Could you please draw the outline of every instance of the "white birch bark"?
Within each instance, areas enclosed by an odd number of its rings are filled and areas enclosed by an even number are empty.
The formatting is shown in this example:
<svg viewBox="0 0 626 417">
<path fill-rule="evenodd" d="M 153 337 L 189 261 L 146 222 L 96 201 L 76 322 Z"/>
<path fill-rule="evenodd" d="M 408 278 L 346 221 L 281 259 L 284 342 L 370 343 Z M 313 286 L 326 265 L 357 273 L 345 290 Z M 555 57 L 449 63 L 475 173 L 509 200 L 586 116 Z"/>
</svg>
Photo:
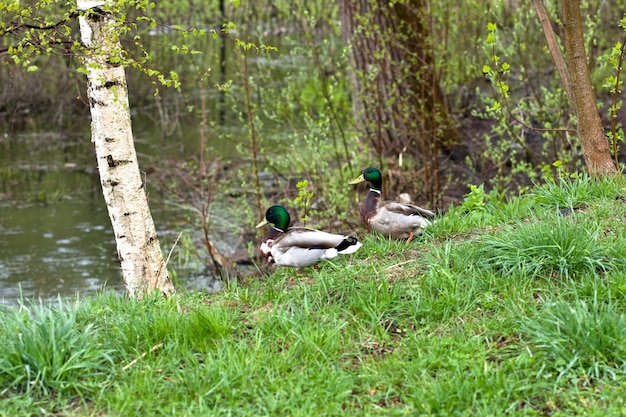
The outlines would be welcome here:
<svg viewBox="0 0 626 417">
<path fill-rule="evenodd" d="M 114 232 L 125 286 L 130 297 L 140 297 L 147 292 L 157 289 L 166 295 L 175 293 L 163 258 L 140 172 L 133 139 L 126 81 L 124 67 L 115 61 L 122 49 L 115 27 L 115 20 L 101 8 L 108 0 L 91 1 L 77 0 L 78 10 L 88 10 L 92 12 L 79 17 L 81 39 L 87 50 L 85 61 L 87 72 L 87 86 L 91 115 L 92 140 L 94 144 L 103 193 Z"/>
</svg>

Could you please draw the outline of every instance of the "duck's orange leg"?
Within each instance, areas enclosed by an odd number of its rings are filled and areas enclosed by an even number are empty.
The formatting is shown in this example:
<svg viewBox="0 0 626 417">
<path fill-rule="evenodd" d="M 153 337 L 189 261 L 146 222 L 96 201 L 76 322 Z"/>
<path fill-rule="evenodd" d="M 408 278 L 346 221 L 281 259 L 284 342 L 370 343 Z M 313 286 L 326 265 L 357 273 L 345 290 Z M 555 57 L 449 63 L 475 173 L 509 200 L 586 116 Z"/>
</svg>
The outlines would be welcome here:
<svg viewBox="0 0 626 417">
<path fill-rule="evenodd" d="M 412 239 L 414 235 L 415 234 L 411 231 L 408 238 L 406 242 L 406 245 L 408 245 Z"/>
</svg>

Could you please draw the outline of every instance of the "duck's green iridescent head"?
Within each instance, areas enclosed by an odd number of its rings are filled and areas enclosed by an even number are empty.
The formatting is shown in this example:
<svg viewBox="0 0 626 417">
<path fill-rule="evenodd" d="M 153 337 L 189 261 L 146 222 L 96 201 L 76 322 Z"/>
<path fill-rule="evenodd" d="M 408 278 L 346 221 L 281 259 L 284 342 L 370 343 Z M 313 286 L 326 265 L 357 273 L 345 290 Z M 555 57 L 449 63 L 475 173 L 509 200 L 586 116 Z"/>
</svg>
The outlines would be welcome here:
<svg viewBox="0 0 626 417">
<path fill-rule="evenodd" d="M 378 168 L 374 167 L 368 167 L 362 171 L 361 175 L 348 183 L 351 184 L 356 184 L 367 181 L 371 184 L 371 188 L 381 192 L 382 184 L 382 176 L 381 172 Z"/>
<path fill-rule="evenodd" d="M 269 208 L 266 212 L 265 218 L 255 228 L 259 228 L 265 225 L 270 224 L 274 226 L 274 227 L 283 231 L 286 231 L 289 225 L 290 221 L 290 216 L 287 210 L 282 206 L 278 205 L 274 205 Z"/>
</svg>

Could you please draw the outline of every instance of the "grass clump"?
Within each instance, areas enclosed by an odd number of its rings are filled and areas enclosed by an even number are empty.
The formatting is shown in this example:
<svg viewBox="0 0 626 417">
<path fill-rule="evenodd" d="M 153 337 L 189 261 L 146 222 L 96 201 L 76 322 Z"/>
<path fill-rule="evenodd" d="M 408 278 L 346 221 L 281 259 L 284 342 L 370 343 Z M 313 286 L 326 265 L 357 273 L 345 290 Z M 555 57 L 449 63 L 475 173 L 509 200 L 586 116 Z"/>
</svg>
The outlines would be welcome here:
<svg viewBox="0 0 626 417">
<path fill-rule="evenodd" d="M 514 227 L 508 227 L 497 234 L 487 234 L 483 236 L 477 256 L 479 265 L 496 270 L 507 276 L 526 276 L 550 278 L 568 278 L 610 270 L 623 264 L 622 260 L 610 257 L 610 244 L 600 239 L 600 231 L 596 225 L 584 219 L 558 217 L 544 220 L 532 219 L 527 222 L 518 222 Z"/>
<path fill-rule="evenodd" d="M 585 383 L 605 377 L 615 379 L 618 373 L 623 374 L 626 369 L 626 315 L 618 310 L 611 300 L 601 301 L 596 296 L 592 301 L 578 300 L 571 302 L 559 301 L 546 305 L 537 316 L 525 320 L 524 330 L 529 340 L 530 345 L 539 359 L 539 376 L 556 374 L 560 378 L 566 376 L 583 377 Z"/>
<path fill-rule="evenodd" d="M 622 179 L 618 177 L 609 181 L 601 180 L 583 174 L 551 181 L 538 185 L 532 190 L 531 195 L 535 197 L 536 202 L 540 204 L 557 207 L 563 209 L 567 208 L 571 209 L 583 206 L 595 200 L 604 198 L 612 199 L 624 194 L 624 184 Z"/>
<path fill-rule="evenodd" d="M 68 398 L 97 392 L 100 387 L 99 378 L 107 374 L 111 368 L 111 351 L 101 344 L 100 330 L 92 322 L 83 327 L 77 325 L 77 310 L 73 306 L 60 302 L 57 308 L 52 309 L 41 304 L 22 304 L 20 308 L 0 315 L 0 342 L 3 352 L 0 358 L 0 377 L 6 390 L 23 391 L 38 398 L 53 394 Z"/>
</svg>

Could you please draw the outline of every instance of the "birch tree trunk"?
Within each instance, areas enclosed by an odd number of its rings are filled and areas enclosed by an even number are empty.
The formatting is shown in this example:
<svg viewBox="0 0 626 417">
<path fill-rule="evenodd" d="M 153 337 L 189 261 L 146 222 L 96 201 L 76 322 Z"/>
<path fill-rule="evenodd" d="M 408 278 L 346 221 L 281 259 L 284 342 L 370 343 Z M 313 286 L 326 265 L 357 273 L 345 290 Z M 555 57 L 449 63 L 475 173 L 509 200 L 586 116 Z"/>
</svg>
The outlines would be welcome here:
<svg viewBox="0 0 626 417">
<path fill-rule="evenodd" d="M 133 139 L 127 88 L 124 67 L 120 64 L 121 48 L 114 18 L 101 7 L 112 0 L 89 1 L 77 0 L 78 9 L 83 11 L 79 18 L 81 38 L 86 48 L 85 64 L 87 71 L 87 86 L 91 115 L 92 141 L 95 145 L 96 158 L 104 197 L 115 236 L 125 287 L 130 297 L 140 297 L 147 292 L 157 289 L 165 295 L 176 293 L 166 268 L 155 227 L 148 205 L 145 189 L 141 177 Z"/>
</svg>

